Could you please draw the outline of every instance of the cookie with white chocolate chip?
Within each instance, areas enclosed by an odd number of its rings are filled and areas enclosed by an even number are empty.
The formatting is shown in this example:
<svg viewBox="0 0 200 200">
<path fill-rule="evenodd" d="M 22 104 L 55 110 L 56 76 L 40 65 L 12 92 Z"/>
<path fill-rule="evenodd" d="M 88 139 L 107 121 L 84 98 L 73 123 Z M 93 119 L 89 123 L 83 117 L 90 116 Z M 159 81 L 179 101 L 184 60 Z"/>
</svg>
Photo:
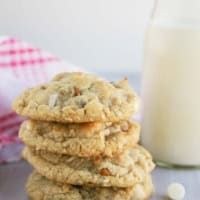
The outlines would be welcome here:
<svg viewBox="0 0 200 200">
<path fill-rule="evenodd" d="M 51 180 L 62 183 L 76 185 L 102 186 L 105 187 L 131 187 L 145 179 L 144 178 L 154 167 L 150 154 L 141 146 L 137 145 L 136 147 L 128 150 L 120 154 L 116 154 L 113 158 L 99 156 L 87 158 L 83 158 L 75 156 L 71 156 L 51 153 L 46 151 L 32 149 L 28 147 L 25 148 L 23 152 L 23 157 L 42 175 L 46 177 Z"/>
<path fill-rule="evenodd" d="M 137 123 L 132 121 L 108 122 L 103 123 L 101 122 L 79 123 L 75 124 L 64 124 L 52 122 L 47 122 L 31 120 L 26 120 L 22 125 L 19 132 L 19 136 L 22 141 L 27 145 L 38 149 L 45 150 L 50 152 L 64 154 L 73 155 L 77 156 L 84 157 L 96 156 L 100 154 L 112 157 L 113 154 L 123 152 L 125 149 L 130 148 L 135 146 L 139 139 L 139 135 L 140 127 Z"/>
<path fill-rule="evenodd" d="M 127 78 L 116 83 L 112 82 L 108 82 L 101 79 L 94 75 L 80 72 L 73 72 L 71 73 L 63 73 L 59 74 L 49 82 L 24 91 L 13 103 L 13 109 L 20 115 L 29 117 L 33 119 L 46 121 L 69 122 L 78 123 L 83 122 L 106 121 L 114 122 L 115 121 L 125 120 L 135 113 L 139 110 L 139 101 L 137 96 L 128 83 Z"/>
<path fill-rule="evenodd" d="M 96 187 L 98 188 L 83 186 L 74 186 L 66 184 L 62 184 L 48 180 L 35 171 L 29 176 L 26 186 L 26 192 L 28 196 L 31 200 L 106 200 L 110 199 L 115 200 L 129 200 L 133 199 L 136 200 L 144 200 L 149 198 L 153 192 L 153 186 L 151 176 L 149 175 L 146 176 L 143 181 L 137 184 L 132 187 L 126 188 L 110 188 Z"/>
</svg>

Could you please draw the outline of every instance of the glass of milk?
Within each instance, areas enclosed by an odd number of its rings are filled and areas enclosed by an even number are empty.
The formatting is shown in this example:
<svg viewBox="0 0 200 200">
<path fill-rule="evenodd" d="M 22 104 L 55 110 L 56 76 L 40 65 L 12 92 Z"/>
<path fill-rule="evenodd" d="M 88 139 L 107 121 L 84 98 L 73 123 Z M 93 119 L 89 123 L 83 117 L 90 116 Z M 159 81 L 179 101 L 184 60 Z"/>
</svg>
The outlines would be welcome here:
<svg viewBox="0 0 200 200">
<path fill-rule="evenodd" d="M 164 166 L 200 167 L 200 0 L 158 0 L 155 4 L 154 11 L 149 24 L 146 36 L 142 89 L 143 108 L 142 117 L 142 130 L 141 139 L 142 143 L 152 154 L 157 164 Z"/>
</svg>

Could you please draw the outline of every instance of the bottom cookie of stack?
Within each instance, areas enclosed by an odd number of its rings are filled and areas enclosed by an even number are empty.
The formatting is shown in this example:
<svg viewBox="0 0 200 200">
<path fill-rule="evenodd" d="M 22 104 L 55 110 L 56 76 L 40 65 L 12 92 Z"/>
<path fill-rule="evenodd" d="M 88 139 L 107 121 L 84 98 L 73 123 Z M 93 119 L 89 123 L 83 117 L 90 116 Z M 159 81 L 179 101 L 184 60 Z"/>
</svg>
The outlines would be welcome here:
<svg viewBox="0 0 200 200">
<path fill-rule="evenodd" d="M 34 171 L 29 177 L 26 186 L 26 190 L 28 197 L 32 200 L 105 200 L 109 199 L 116 200 L 146 200 L 152 195 L 153 191 L 153 186 L 150 174 L 146 176 L 143 182 L 137 184 L 132 187 L 126 188 L 111 188 L 113 187 L 107 188 L 99 187 L 93 188 L 95 187 L 79 186 L 74 186 L 66 184 L 59 183 L 51 181 L 44 177 L 39 174 L 38 172 Z"/>
</svg>

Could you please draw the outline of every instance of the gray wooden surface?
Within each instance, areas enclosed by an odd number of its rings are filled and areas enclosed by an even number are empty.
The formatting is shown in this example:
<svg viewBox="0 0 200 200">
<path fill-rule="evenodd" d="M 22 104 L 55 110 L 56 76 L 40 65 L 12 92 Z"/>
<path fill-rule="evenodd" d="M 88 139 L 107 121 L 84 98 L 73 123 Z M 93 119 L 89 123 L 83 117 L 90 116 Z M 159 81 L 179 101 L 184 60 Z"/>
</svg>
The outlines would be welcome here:
<svg viewBox="0 0 200 200">
<path fill-rule="evenodd" d="M 167 200 L 166 193 L 167 185 L 172 182 L 177 181 L 185 185 L 186 191 L 186 195 L 185 200 L 200 200 L 200 170 L 173 170 L 157 168 L 153 171 L 153 180 L 156 190 L 154 196 L 150 200 Z M 21 161 L 16 163 L 4 165 L 0 165 L 0 200 L 27 200 L 27 198 L 24 190 L 24 186 L 28 175 L 33 169 L 25 161 Z"/>
</svg>

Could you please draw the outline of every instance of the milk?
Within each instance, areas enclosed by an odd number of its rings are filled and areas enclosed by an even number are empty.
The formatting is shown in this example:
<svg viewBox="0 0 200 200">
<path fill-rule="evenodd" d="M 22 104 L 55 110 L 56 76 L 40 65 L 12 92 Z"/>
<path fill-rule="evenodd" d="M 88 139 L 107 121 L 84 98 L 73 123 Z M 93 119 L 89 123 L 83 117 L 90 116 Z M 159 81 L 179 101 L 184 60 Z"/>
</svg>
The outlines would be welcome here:
<svg viewBox="0 0 200 200">
<path fill-rule="evenodd" d="M 183 165 L 200 165 L 200 25 L 197 25 L 196 22 L 191 23 L 176 20 L 178 21 L 162 21 L 155 21 L 150 24 L 147 34 L 145 45 L 144 71 L 143 75 L 142 92 L 143 105 L 142 132 L 141 136 L 142 144 L 152 153 L 155 160 L 158 160 L 172 164 Z"/>
</svg>

